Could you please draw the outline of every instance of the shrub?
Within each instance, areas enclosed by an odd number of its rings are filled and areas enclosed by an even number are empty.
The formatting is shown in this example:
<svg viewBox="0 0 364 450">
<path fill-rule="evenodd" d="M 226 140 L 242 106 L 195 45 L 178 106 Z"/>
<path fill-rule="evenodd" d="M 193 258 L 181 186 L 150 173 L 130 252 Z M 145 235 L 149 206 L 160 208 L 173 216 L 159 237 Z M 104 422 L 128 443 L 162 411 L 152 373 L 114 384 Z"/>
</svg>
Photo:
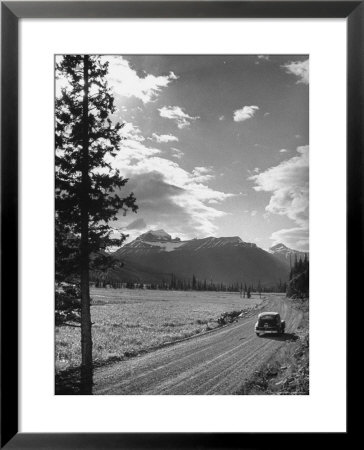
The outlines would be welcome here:
<svg viewBox="0 0 364 450">
<path fill-rule="evenodd" d="M 57 287 L 55 294 L 55 322 L 56 326 L 66 325 L 69 322 L 73 322 L 80 323 L 81 306 L 80 297 L 80 288 L 76 285 L 68 284 L 64 284 Z"/>
</svg>

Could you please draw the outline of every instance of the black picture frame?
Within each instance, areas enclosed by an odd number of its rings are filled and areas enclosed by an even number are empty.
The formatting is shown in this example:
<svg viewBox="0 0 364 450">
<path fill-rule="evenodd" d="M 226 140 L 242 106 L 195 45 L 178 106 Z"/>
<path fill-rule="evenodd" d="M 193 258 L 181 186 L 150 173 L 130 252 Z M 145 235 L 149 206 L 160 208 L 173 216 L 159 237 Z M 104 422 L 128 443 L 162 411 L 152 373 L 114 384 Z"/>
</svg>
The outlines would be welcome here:
<svg viewBox="0 0 364 450">
<path fill-rule="evenodd" d="M 152 448 L 158 449 L 207 448 L 259 448 L 266 442 L 274 442 L 277 438 L 268 433 L 230 433 L 202 434 L 180 433 L 176 434 L 164 433 L 56 433 L 18 433 L 18 302 L 18 115 L 18 25 L 21 18 L 194 18 L 347 18 L 347 24 L 347 177 L 347 302 L 355 290 L 356 281 L 363 276 L 363 257 L 360 262 L 350 256 L 363 251 L 363 172 L 364 94 L 363 87 L 364 65 L 364 1 L 141 1 L 95 1 L 91 2 L 73 1 L 6 2 L 1 2 L 1 281 L 1 448 L 14 449 L 110 449 L 123 448 L 127 449 Z M 279 446 L 284 447 L 293 434 L 283 433 L 279 438 Z M 312 435 L 305 432 L 299 439 L 299 446 L 307 444 Z M 347 432 L 338 434 L 335 438 L 336 442 L 349 437 Z M 321 437 L 315 434 L 315 443 L 319 444 Z M 294 439 L 298 443 L 296 433 Z"/>
</svg>

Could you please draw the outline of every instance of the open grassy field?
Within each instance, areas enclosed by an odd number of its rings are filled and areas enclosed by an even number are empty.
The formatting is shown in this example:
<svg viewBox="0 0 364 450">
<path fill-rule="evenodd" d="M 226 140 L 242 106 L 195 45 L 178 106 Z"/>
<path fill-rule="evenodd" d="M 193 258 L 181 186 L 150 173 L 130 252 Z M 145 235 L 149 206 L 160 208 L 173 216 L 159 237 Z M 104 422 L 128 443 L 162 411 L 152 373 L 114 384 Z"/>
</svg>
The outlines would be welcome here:
<svg viewBox="0 0 364 450">
<path fill-rule="evenodd" d="M 100 363 L 112 360 L 116 360 L 135 355 L 141 352 L 212 329 L 218 326 L 217 319 L 224 312 L 253 309 L 262 302 L 259 296 L 253 295 L 251 299 L 241 298 L 239 293 L 182 291 L 131 290 L 127 289 L 109 289 L 93 288 L 91 292 L 92 304 L 91 310 L 93 326 L 93 354 L 95 363 Z M 56 364 L 56 372 L 80 365 L 80 332 L 79 328 L 64 326 L 56 328 L 56 346 L 55 350 Z"/>
</svg>

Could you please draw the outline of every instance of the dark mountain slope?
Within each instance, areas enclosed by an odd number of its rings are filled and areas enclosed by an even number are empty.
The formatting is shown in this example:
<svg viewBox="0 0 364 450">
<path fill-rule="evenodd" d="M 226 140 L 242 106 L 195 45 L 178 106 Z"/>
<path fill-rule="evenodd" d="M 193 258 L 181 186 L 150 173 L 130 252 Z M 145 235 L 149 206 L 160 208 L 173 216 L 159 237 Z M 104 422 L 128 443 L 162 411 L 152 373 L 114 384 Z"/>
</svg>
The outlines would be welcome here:
<svg viewBox="0 0 364 450">
<path fill-rule="evenodd" d="M 239 237 L 197 239 L 183 242 L 178 240 L 168 239 L 163 234 L 163 244 L 160 240 L 150 241 L 150 232 L 148 232 L 148 242 L 143 235 L 114 253 L 114 257 L 123 261 L 124 266 L 119 273 L 120 277 L 122 272 L 126 275 L 128 271 L 140 274 L 141 281 L 148 282 L 152 279 L 162 281 L 169 280 L 172 273 L 179 279 L 191 279 L 194 274 L 199 280 L 228 283 L 242 282 L 255 284 L 260 281 L 264 286 L 287 280 L 289 272 L 285 263 L 279 260 L 273 255 L 259 248 L 254 244 L 243 242 Z"/>
<path fill-rule="evenodd" d="M 308 253 L 301 252 L 290 248 L 281 243 L 280 243 L 273 246 L 268 251 L 281 261 L 285 263 L 289 267 L 294 264 L 296 258 L 299 259 L 304 259 L 306 254 L 308 258 Z"/>
</svg>

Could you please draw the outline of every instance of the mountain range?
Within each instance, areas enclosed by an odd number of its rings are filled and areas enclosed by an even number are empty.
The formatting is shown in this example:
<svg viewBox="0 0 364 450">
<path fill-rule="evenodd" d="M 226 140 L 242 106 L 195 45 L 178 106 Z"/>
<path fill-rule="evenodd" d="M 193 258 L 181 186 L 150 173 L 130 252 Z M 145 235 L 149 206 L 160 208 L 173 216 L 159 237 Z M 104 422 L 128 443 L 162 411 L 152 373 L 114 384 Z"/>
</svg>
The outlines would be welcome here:
<svg viewBox="0 0 364 450">
<path fill-rule="evenodd" d="M 141 235 L 131 242 L 124 245 L 113 253 L 113 257 L 123 262 L 123 267 L 113 270 L 112 277 L 122 281 L 131 281 L 149 283 L 169 282 L 172 274 L 179 280 L 191 280 L 194 275 L 197 279 L 209 282 L 230 284 L 238 282 L 267 285 L 275 284 L 288 279 L 290 264 L 289 254 L 301 253 L 286 247 L 282 244 L 276 245 L 268 251 L 263 250 L 253 243 L 244 242 L 240 237 L 209 237 L 200 239 L 182 240 L 178 238 L 174 238 L 163 230 L 151 230 Z"/>
<path fill-rule="evenodd" d="M 286 263 L 290 266 L 294 263 L 295 259 L 295 258 L 300 259 L 304 259 L 306 255 L 308 258 L 308 253 L 306 253 L 291 249 L 281 243 L 279 243 L 269 248 L 269 252 L 271 253 L 282 261 Z"/>
</svg>

